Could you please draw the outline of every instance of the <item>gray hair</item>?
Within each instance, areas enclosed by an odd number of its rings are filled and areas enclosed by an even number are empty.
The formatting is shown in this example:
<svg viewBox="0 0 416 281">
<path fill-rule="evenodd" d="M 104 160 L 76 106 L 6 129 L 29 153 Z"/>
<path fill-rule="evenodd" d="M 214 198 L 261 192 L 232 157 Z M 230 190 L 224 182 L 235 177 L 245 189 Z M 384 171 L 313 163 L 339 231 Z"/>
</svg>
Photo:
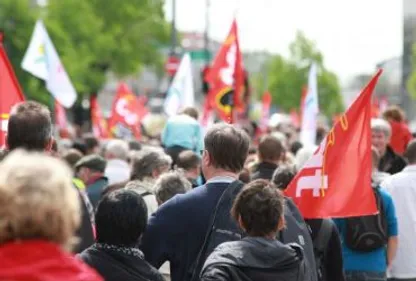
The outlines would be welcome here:
<svg viewBox="0 0 416 281">
<path fill-rule="evenodd" d="M 124 141 L 119 139 L 114 139 L 109 142 L 106 147 L 106 154 L 108 153 L 112 155 L 113 157 L 118 159 L 125 160 L 128 158 L 129 148 L 128 144 Z"/>
<path fill-rule="evenodd" d="M 378 132 L 382 132 L 384 133 L 386 137 L 390 137 L 392 133 L 392 130 L 390 125 L 386 120 L 378 118 L 375 118 L 371 119 L 371 130 L 374 131 Z"/>
<path fill-rule="evenodd" d="M 295 157 L 295 166 L 297 171 L 301 170 L 309 159 L 311 158 L 317 149 L 317 147 L 315 146 L 305 146 L 307 147 L 302 147 L 297 153 Z"/>
<path fill-rule="evenodd" d="M 173 197 L 177 194 L 182 194 L 188 192 L 192 187 L 191 183 L 187 180 L 181 172 L 173 171 L 168 173 L 161 175 L 156 182 L 154 187 L 155 193 L 157 199 L 161 204 L 167 201 Z"/>
<path fill-rule="evenodd" d="M 147 177 L 152 177 L 153 172 L 155 169 L 159 169 L 167 166 L 171 166 L 172 162 L 171 157 L 166 154 L 162 151 L 154 149 L 149 149 L 149 148 L 136 153 L 134 154 L 132 161 L 132 165 L 131 180 L 142 180 Z"/>
</svg>

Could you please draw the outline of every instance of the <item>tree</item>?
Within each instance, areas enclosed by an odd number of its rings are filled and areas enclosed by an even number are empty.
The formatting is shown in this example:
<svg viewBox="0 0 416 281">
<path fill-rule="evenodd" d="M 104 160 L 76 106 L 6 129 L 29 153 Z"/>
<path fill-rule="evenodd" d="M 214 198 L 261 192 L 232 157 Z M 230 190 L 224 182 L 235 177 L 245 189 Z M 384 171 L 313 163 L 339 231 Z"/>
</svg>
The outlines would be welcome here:
<svg viewBox="0 0 416 281">
<path fill-rule="evenodd" d="M 298 32 L 295 41 L 291 43 L 289 47 L 290 55 L 288 59 L 280 55 L 275 55 L 267 66 L 268 70 L 268 77 L 267 77 L 269 88 L 273 98 L 273 103 L 280 108 L 286 111 L 293 109 L 299 109 L 301 96 L 302 88 L 307 85 L 307 79 L 310 66 L 313 61 L 318 65 L 318 91 L 320 108 L 321 112 L 328 116 L 338 113 L 343 112 L 343 105 L 340 88 L 337 76 L 332 72 L 327 70 L 324 65 L 323 56 L 316 47 L 314 43 L 305 37 L 302 33 Z"/>
<path fill-rule="evenodd" d="M 37 79 L 22 71 L 20 65 L 25 51 L 29 43 L 34 24 L 39 15 L 44 19 L 48 32 L 79 95 L 98 93 L 106 78 L 106 74 L 109 70 L 119 76 L 123 76 L 135 73 L 145 65 L 159 68 L 163 67 L 162 57 L 158 47 L 166 43 L 168 39 L 168 25 L 163 16 L 163 0 L 127 0 L 119 1 L 81 0 L 49 0 L 46 8 L 41 10 L 31 7 L 28 0 L 1 0 L 0 5 L 0 28 L 5 29 L 7 50 L 22 86 L 29 97 L 45 102 L 45 94 L 44 85 Z"/>
</svg>

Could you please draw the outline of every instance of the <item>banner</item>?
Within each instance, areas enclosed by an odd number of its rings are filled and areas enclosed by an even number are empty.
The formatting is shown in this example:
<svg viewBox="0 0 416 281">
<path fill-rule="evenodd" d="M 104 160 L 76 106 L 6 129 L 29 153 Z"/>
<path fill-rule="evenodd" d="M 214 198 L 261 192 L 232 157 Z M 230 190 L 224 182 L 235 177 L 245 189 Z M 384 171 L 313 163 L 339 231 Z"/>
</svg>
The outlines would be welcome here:
<svg viewBox="0 0 416 281">
<path fill-rule="evenodd" d="M 316 143 L 317 121 L 319 112 L 318 96 L 317 85 L 317 67 L 314 62 L 311 66 L 308 79 L 308 89 L 304 99 L 303 104 L 301 104 L 302 115 L 301 119 L 301 123 L 300 140 L 304 146 L 314 146 Z"/>
<path fill-rule="evenodd" d="M 109 137 L 108 125 L 102 114 L 100 107 L 97 100 L 97 96 L 93 94 L 90 98 L 90 102 L 91 118 L 93 133 L 96 138 L 101 139 L 108 139 Z"/>
</svg>

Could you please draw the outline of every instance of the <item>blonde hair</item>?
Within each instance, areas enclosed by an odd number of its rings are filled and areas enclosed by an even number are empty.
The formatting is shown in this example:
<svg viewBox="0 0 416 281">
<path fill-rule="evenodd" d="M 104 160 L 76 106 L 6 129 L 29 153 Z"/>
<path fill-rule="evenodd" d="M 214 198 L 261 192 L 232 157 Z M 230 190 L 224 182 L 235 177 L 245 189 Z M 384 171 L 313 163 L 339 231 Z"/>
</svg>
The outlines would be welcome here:
<svg viewBox="0 0 416 281">
<path fill-rule="evenodd" d="M 17 150 L 6 157 L 0 165 L 0 245 L 10 241 L 32 239 L 40 239 L 53 242 L 69 250 L 75 241 L 74 234 L 80 223 L 80 203 L 76 189 L 72 186 L 70 169 L 61 160 L 37 153 L 29 153 L 21 150 Z"/>
</svg>

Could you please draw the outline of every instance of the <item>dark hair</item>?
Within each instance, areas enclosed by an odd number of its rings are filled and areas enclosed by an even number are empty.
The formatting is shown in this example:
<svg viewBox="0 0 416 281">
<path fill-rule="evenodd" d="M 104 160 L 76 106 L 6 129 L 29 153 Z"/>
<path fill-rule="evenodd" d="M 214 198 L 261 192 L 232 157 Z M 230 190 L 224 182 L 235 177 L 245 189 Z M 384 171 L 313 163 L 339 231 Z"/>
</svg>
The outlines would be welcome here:
<svg viewBox="0 0 416 281">
<path fill-rule="evenodd" d="M 99 146 L 99 141 L 91 134 L 85 134 L 83 137 L 83 143 L 84 143 L 86 147 L 86 151 L 87 153 L 91 153 L 94 148 Z"/>
<path fill-rule="evenodd" d="M 237 196 L 232 207 L 231 214 L 235 220 L 241 219 L 243 226 L 248 234 L 251 236 L 265 236 L 277 231 L 278 225 L 284 211 L 284 196 L 279 190 L 266 180 L 255 180 L 245 186 Z"/>
<path fill-rule="evenodd" d="M 250 142 L 248 135 L 242 130 L 228 124 L 222 124 L 218 125 L 214 125 L 207 133 L 204 141 L 206 150 L 209 154 L 212 164 L 214 167 L 238 173 L 243 169 L 246 158 L 247 159 Z"/>
<path fill-rule="evenodd" d="M 108 193 L 98 204 L 95 216 L 97 242 L 102 243 L 119 246 L 132 247 L 136 246 L 145 230 L 147 222 L 147 208 L 144 199 L 136 192 L 132 190 L 121 189 Z"/>
<path fill-rule="evenodd" d="M 22 148 L 34 151 L 44 151 L 51 139 L 52 135 L 52 124 L 50 112 L 48 108 L 36 102 L 30 101 L 17 104 L 11 111 L 8 123 L 7 143 L 10 151 L 17 148 Z"/>
<path fill-rule="evenodd" d="M 296 155 L 299 150 L 303 147 L 303 144 L 299 141 L 294 141 L 291 145 L 290 150 L 293 155 Z"/>
<path fill-rule="evenodd" d="M 182 115 L 183 114 L 187 115 L 195 119 L 196 120 L 198 120 L 199 116 L 198 110 L 196 108 L 192 107 L 188 107 L 186 108 L 182 111 Z"/>
<path fill-rule="evenodd" d="M 65 152 L 65 153 L 62 158 L 63 158 L 71 168 L 74 168 L 76 163 L 83 157 L 82 153 L 78 150 L 73 148 Z"/>
<path fill-rule="evenodd" d="M 405 115 L 403 111 L 399 106 L 395 105 L 388 107 L 383 113 L 383 118 L 387 120 L 392 120 L 398 122 L 403 122 L 405 119 Z"/>
<path fill-rule="evenodd" d="M 86 155 L 87 153 L 87 148 L 86 146 L 82 141 L 78 140 L 76 142 L 75 140 L 72 146 L 72 148 L 78 150 L 82 155 Z"/>
<path fill-rule="evenodd" d="M 132 151 L 140 151 L 142 149 L 142 145 L 136 140 L 131 140 L 128 142 L 129 150 Z"/>
<path fill-rule="evenodd" d="M 412 140 L 408 145 L 404 155 L 406 155 L 405 156 L 410 164 L 415 164 L 416 162 L 416 140 Z"/>
<path fill-rule="evenodd" d="M 201 161 L 201 158 L 194 152 L 190 150 L 187 150 L 180 153 L 179 154 L 176 163 L 176 165 L 177 167 L 185 170 L 189 170 L 195 168 L 196 168 L 200 165 Z"/>
<path fill-rule="evenodd" d="M 238 177 L 238 181 L 239 180 L 242 182 L 247 184 L 248 183 L 251 181 L 251 175 L 249 169 L 246 168 L 242 168 L 244 169 L 239 173 Z"/>
<path fill-rule="evenodd" d="M 284 151 L 284 150 L 283 146 L 281 142 L 277 137 L 271 135 L 267 135 L 262 137 L 259 144 L 258 149 L 259 156 L 261 161 L 275 161 L 280 160 Z"/>
<path fill-rule="evenodd" d="M 296 170 L 293 166 L 285 165 L 280 165 L 275 171 L 272 178 L 272 181 L 275 186 L 281 190 L 285 190 L 296 175 Z"/>
</svg>

